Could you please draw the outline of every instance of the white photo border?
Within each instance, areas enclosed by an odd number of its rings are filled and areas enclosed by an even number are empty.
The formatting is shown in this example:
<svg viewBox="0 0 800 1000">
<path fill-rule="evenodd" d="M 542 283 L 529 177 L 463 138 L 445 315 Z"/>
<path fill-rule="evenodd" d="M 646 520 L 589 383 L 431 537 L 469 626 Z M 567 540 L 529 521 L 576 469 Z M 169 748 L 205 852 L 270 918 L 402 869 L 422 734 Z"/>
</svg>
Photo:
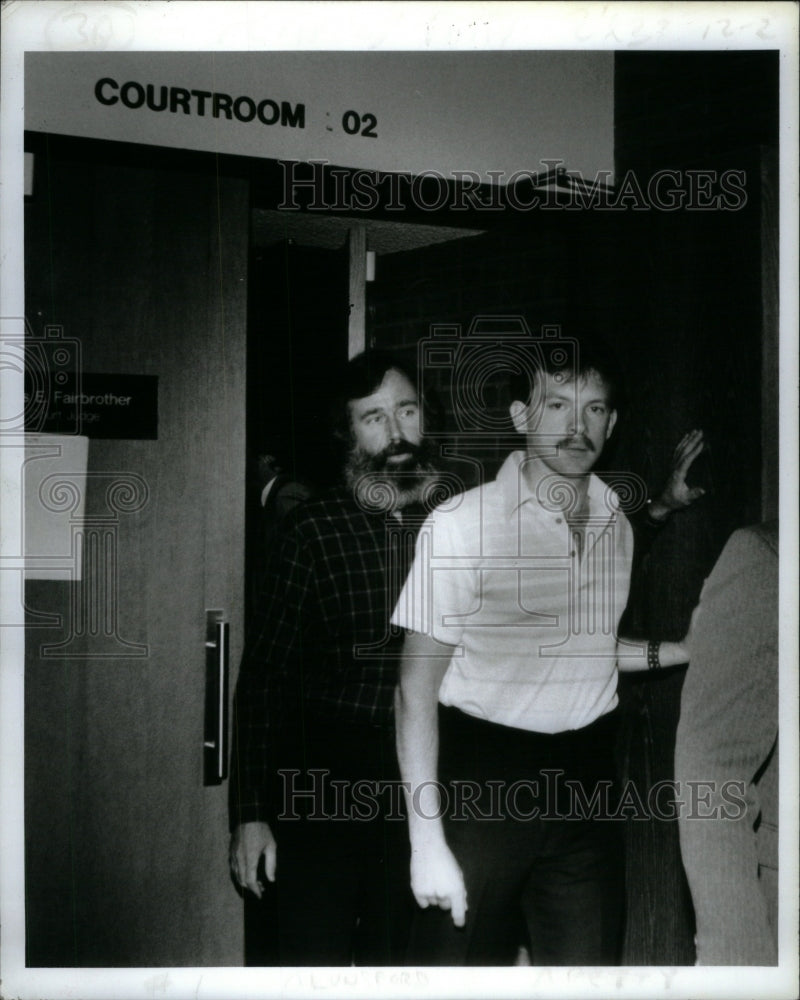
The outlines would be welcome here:
<svg viewBox="0 0 800 1000">
<path fill-rule="evenodd" d="M 775 969 L 730 968 L 508 969 L 343 970 L 219 969 L 28 969 L 24 967 L 23 712 L 23 628 L 0 628 L 2 707 L 0 914 L 0 966 L 3 996 L 29 998 L 249 997 L 434 997 L 793 997 L 797 995 L 798 773 L 788 765 L 798 760 L 797 586 L 798 156 L 798 7 L 793 3 L 310 3 L 206 2 L 200 15 L 197 2 L 70 2 L 11 0 L 2 9 L 0 212 L 0 313 L 3 336 L 19 334 L 24 315 L 23 234 L 23 59 L 25 51 L 250 50 L 256 37 L 268 38 L 270 50 L 379 49 L 471 50 L 496 48 L 642 50 L 780 49 L 780 311 L 781 723 L 781 883 L 785 892 L 780 924 L 781 965 Z M 11 448 L 1 448 L 3 505 L 19 498 L 20 455 Z M 2 407 L 4 413 L 21 411 L 22 380 L 3 370 Z M 3 522 L 2 554 L 19 552 L 19 525 Z M 7 573 L 0 573 L 0 602 L 12 596 Z"/>
</svg>

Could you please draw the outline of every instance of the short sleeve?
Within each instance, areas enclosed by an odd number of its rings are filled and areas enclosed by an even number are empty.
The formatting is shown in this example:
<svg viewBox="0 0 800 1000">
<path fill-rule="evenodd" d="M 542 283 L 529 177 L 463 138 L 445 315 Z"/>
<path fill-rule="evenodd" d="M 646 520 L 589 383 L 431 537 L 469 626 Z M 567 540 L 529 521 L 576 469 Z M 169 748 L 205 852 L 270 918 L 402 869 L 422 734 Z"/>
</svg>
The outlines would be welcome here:
<svg viewBox="0 0 800 1000">
<path fill-rule="evenodd" d="M 449 645 L 459 645 L 463 630 L 463 621 L 477 606 L 475 558 L 471 557 L 465 533 L 451 512 L 437 510 L 430 515 L 421 528 L 417 539 L 414 560 L 391 620 L 393 624 L 434 638 Z"/>
</svg>

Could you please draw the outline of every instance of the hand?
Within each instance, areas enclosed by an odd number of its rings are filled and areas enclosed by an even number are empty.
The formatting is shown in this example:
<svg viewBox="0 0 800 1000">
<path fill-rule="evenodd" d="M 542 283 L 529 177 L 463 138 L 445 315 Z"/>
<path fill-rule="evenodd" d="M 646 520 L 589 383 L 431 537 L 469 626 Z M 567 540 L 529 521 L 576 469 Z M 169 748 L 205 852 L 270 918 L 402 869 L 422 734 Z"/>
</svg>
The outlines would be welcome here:
<svg viewBox="0 0 800 1000">
<path fill-rule="evenodd" d="M 412 849 L 411 870 L 411 886 L 413 894 L 420 907 L 426 908 L 431 904 L 451 911 L 453 922 L 456 927 L 464 927 L 467 907 L 466 891 L 461 870 L 454 856 L 443 840 L 441 843 L 429 844 L 422 848 Z"/>
<path fill-rule="evenodd" d="M 267 879 L 271 882 L 275 882 L 277 853 L 276 843 L 268 823 L 255 821 L 241 824 L 236 828 L 231 837 L 229 856 L 231 870 L 234 878 L 240 887 L 250 890 L 260 899 L 264 890 L 264 885 L 258 880 L 257 873 L 259 859 L 263 853 L 265 860 L 265 868 Z"/>
<path fill-rule="evenodd" d="M 678 641 L 661 641 L 660 645 L 659 656 L 662 667 L 670 667 L 689 663 L 690 659 L 689 647 L 685 639 Z"/>
<path fill-rule="evenodd" d="M 690 488 L 685 481 L 689 468 L 704 448 L 703 430 L 693 430 L 684 435 L 674 451 L 670 473 L 660 495 L 650 506 L 650 516 L 657 520 L 663 519 L 674 511 L 686 508 L 706 492 L 701 487 Z"/>
</svg>

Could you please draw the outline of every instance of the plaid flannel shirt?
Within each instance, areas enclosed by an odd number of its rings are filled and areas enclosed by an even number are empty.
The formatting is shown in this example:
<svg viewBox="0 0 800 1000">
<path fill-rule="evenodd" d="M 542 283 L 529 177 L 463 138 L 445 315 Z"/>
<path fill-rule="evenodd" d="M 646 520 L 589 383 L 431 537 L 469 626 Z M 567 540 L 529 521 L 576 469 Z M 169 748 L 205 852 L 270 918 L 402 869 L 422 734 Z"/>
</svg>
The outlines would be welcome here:
<svg viewBox="0 0 800 1000">
<path fill-rule="evenodd" d="M 391 734 L 393 723 L 393 695 L 404 631 L 388 623 L 410 564 L 419 517 L 404 526 L 395 516 L 361 510 L 349 492 L 338 491 L 300 505 L 288 515 L 268 564 L 259 596 L 255 625 L 246 643 L 234 701 L 233 747 L 230 786 L 230 828 L 246 821 L 273 820 L 274 790 L 282 740 L 295 738 L 315 717 L 379 726 Z"/>
</svg>

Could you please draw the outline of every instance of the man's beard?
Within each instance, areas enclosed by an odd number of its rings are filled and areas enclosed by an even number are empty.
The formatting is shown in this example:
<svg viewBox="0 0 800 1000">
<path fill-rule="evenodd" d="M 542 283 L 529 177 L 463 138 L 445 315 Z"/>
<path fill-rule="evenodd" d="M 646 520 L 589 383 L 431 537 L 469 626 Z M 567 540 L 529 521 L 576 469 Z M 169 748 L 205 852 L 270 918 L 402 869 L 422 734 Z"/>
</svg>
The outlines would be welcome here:
<svg viewBox="0 0 800 1000">
<path fill-rule="evenodd" d="M 356 445 L 352 447 L 345 464 L 344 474 L 346 484 L 350 487 L 359 506 L 371 512 L 400 510 L 413 503 L 422 503 L 437 475 L 437 471 L 431 460 L 430 448 L 424 442 L 419 445 L 406 441 L 392 443 L 377 454 L 369 454 Z M 402 462 L 389 461 L 395 455 L 409 455 Z"/>
</svg>

